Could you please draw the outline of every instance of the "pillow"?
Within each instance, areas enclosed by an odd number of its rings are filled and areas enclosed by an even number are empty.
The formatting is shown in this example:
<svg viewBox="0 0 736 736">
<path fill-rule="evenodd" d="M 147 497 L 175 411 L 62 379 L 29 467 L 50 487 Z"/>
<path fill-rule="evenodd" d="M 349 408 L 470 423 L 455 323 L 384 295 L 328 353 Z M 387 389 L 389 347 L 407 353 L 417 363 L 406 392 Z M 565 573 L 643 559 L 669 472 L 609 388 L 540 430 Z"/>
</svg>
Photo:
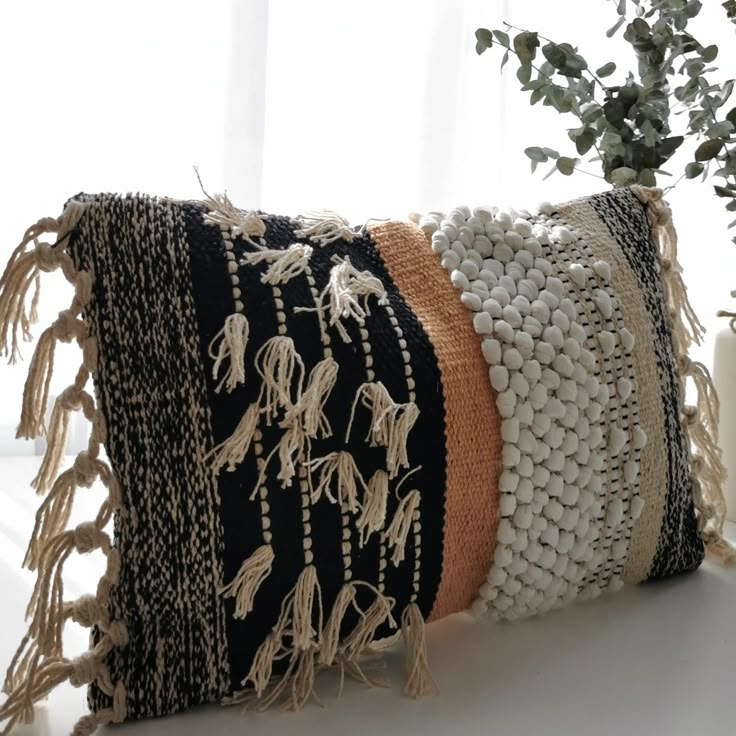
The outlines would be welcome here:
<svg viewBox="0 0 736 736">
<path fill-rule="evenodd" d="M 39 575 L 28 610 L 30 628 L 8 670 L 0 721 L 32 721 L 34 704 L 62 681 L 89 686 L 89 709 L 73 733 L 90 734 L 101 724 L 170 714 L 204 702 L 299 708 L 313 698 L 316 671 L 331 666 L 369 684 L 371 654 L 399 636 L 406 652 L 406 694 L 416 696 L 435 691 L 424 640 L 424 623 L 467 609 L 502 620 L 530 615 L 631 582 L 663 577 L 698 567 L 706 544 L 722 556 L 731 554 L 723 538 L 722 465 L 714 438 L 718 405 L 706 368 L 686 358 L 687 345 L 702 331 L 685 298 L 669 212 L 656 190 L 622 189 L 531 214 L 480 207 L 354 228 L 333 212 L 291 218 L 238 209 L 223 195 L 192 201 L 103 194 L 74 196 L 58 219 L 45 218 L 29 228 L 0 279 L 0 337 L 12 362 L 35 317 L 40 273 L 60 268 L 74 288 L 73 302 L 38 339 L 23 397 L 18 437 L 46 437 L 47 449 L 33 486 L 44 495 L 24 563 Z M 64 600 L 62 570 L 68 556 L 100 548 L 108 563 L 95 591 L 75 601 Z M 82 350 L 82 365 L 46 420 L 56 342 L 76 342 Z M 100 480 L 109 491 L 96 519 L 67 530 L 75 490 Z M 81 410 L 91 425 L 89 447 L 61 471 L 70 414 Z M 92 629 L 91 649 L 75 659 L 64 654 L 61 634 L 68 618 Z M 697 407 L 682 404 L 687 377 L 698 389 Z M 54 245 L 38 241 L 44 233 L 57 233 Z"/>
</svg>

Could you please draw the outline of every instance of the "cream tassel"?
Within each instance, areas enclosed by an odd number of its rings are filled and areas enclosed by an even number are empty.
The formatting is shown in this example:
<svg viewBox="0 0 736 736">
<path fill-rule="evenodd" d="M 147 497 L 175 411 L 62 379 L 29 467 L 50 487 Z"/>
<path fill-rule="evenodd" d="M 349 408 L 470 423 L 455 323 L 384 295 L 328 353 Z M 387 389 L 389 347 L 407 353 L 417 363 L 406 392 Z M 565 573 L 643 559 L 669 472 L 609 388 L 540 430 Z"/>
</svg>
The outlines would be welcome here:
<svg viewBox="0 0 736 736">
<path fill-rule="evenodd" d="M 325 456 L 311 460 L 306 464 L 310 471 L 321 470 L 318 485 L 312 489 L 312 503 L 318 502 L 324 492 L 331 503 L 337 503 L 344 504 L 350 512 L 356 513 L 361 509 L 358 500 L 358 485 L 367 491 L 366 485 L 352 455 L 345 451 L 332 452 Z M 329 491 L 333 481 L 336 488 L 337 498 Z"/>
<path fill-rule="evenodd" d="M 346 443 L 349 439 L 358 401 L 371 412 L 372 418 L 366 441 L 370 437 L 370 446 L 382 446 L 387 449 L 386 464 L 390 478 L 394 478 L 402 467 L 409 467 L 407 448 L 408 437 L 419 416 L 419 410 L 414 401 L 401 404 L 394 402 L 385 386 L 380 382 L 364 382 L 357 391 L 346 432 Z"/>
<path fill-rule="evenodd" d="M 314 366 L 310 373 L 306 388 L 295 403 L 286 413 L 281 427 L 299 424 L 307 436 L 314 439 L 319 437 L 324 438 L 332 436 L 332 428 L 324 412 L 325 405 L 336 383 L 338 371 L 338 363 L 331 357 L 326 357 Z"/>
<path fill-rule="evenodd" d="M 275 285 L 285 284 L 293 278 L 304 273 L 308 267 L 313 250 L 309 245 L 295 243 L 284 249 L 263 249 L 243 254 L 243 261 L 250 265 L 256 265 L 265 262 L 269 264 L 261 279 L 261 283 Z"/>
<path fill-rule="evenodd" d="M 28 377 L 24 387 L 21 416 L 21 420 L 16 433 L 16 438 L 31 439 L 38 437 L 46 432 L 45 419 L 53 370 L 56 340 L 53 333 L 53 327 L 49 327 L 40 336 L 29 367 Z"/>
<path fill-rule="evenodd" d="M 262 386 L 258 402 L 266 416 L 266 422 L 269 427 L 272 419 L 276 417 L 280 407 L 288 411 L 293 407 L 292 394 L 294 387 L 294 375 L 299 369 L 299 377 L 296 383 L 296 395 L 301 396 L 305 370 L 304 364 L 300 356 L 297 352 L 293 340 L 289 337 L 280 335 L 269 339 L 259 350 L 255 358 L 255 367 L 262 381 Z"/>
<path fill-rule="evenodd" d="M 307 238 L 320 245 L 325 246 L 342 239 L 351 243 L 355 237 L 355 233 L 346 219 L 334 211 L 324 210 L 306 212 L 297 218 L 300 227 L 294 231 L 295 236 L 301 238 Z"/>
<path fill-rule="evenodd" d="M 344 342 L 352 342 L 341 321 L 345 319 L 354 319 L 360 326 L 364 325 L 366 316 L 370 315 L 368 298 L 375 295 L 380 305 L 387 303 L 386 293 L 381 281 L 369 271 L 359 271 L 353 267 L 348 257 L 341 259 L 336 256 L 332 259 L 335 264 L 331 269 L 328 283 L 320 295 L 320 304 L 315 308 L 297 307 L 294 311 L 318 311 L 323 314 L 326 309 L 330 314 L 328 325 L 335 326 Z M 329 304 L 325 308 L 326 298 Z"/>
<path fill-rule="evenodd" d="M 398 566 L 405 558 L 405 546 L 415 513 L 420 503 L 420 493 L 415 489 L 410 491 L 400 502 L 393 519 L 386 532 L 386 540 L 388 547 L 393 548 L 391 559 L 394 565 Z"/>
<path fill-rule="evenodd" d="M 211 450 L 209 455 L 214 455 L 212 466 L 213 473 L 218 474 L 224 466 L 230 472 L 234 471 L 243 460 L 249 449 L 254 437 L 258 425 L 259 409 L 257 402 L 249 406 L 232 435 Z"/>
<path fill-rule="evenodd" d="M 706 427 L 712 432 L 717 432 L 718 422 L 720 411 L 720 403 L 707 367 L 702 363 L 690 360 L 687 356 L 681 355 L 679 359 L 679 365 L 678 369 L 680 376 L 692 378 L 696 388 L 698 413 L 704 420 Z"/>
<path fill-rule="evenodd" d="M 236 602 L 234 618 L 243 619 L 253 610 L 255 595 L 262 584 L 271 573 L 274 557 L 273 548 L 268 544 L 264 544 L 255 551 L 242 564 L 239 571 L 230 583 L 219 588 L 218 592 L 225 597 L 234 598 Z"/>
<path fill-rule="evenodd" d="M 408 695 L 416 698 L 425 695 L 438 693 L 438 687 L 429 669 L 425 633 L 425 624 L 420 609 L 416 603 L 410 603 L 404 610 L 401 620 L 402 633 L 406 655 L 406 668 L 407 680 L 404 692 Z"/>
<path fill-rule="evenodd" d="M 320 651 L 318 657 L 318 662 L 323 665 L 330 666 L 334 664 L 340 641 L 340 630 L 344 617 L 351 605 L 355 606 L 356 592 L 356 587 L 354 583 L 348 581 L 340 590 L 334 602 L 333 607 L 322 634 Z"/>
<path fill-rule="evenodd" d="M 368 482 L 361 513 L 356 523 L 359 534 L 359 544 L 362 548 L 367 542 L 372 533 L 381 531 L 384 527 L 386 516 L 389 485 L 389 476 L 384 470 L 378 469 Z"/>
<path fill-rule="evenodd" d="M 227 391 L 231 392 L 239 385 L 245 383 L 245 372 L 244 359 L 249 336 L 249 324 L 247 318 L 241 313 L 237 312 L 227 317 L 223 327 L 215 336 L 210 343 L 208 349 L 208 355 L 214 362 L 212 370 L 212 376 L 214 380 L 218 380 L 220 370 L 226 360 L 229 359 L 229 368 L 216 387 L 215 391 L 219 393 L 224 385 Z"/>
<path fill-rule="evenodd" d="M 254 211 L 241 211 L 234 206 L 226 193 L 210 195 L 205 191 L 198 171 L 195 166 L 195 172 L 205 198 L 202 202 L 209 210 L 204 217 L 204 222 L 223 228 L 230 229 L 234 236 L 241 236 L 245 240 L 253 245 L 259 245 L 251 239 L 255 237 L 261 238 L 265 235 L 266 225 L 262 218 Z"/>
<path fill-rule="evenodd" d="M 395 604 L 395 600 L 382 594 L 372 586 L 366 583 L 361 583 L 375 593 L 376 597 L 366 611 L 360 612 L 360 620 L 353 629 L 344 639 L 339 648 L 341 660 L 357 665 L 359 657 L 366 651 L 373 640 L 379 627 L 386 622 L 392 627 L 397 627 L 392 615 L 392 609 Z"/>
</svg>

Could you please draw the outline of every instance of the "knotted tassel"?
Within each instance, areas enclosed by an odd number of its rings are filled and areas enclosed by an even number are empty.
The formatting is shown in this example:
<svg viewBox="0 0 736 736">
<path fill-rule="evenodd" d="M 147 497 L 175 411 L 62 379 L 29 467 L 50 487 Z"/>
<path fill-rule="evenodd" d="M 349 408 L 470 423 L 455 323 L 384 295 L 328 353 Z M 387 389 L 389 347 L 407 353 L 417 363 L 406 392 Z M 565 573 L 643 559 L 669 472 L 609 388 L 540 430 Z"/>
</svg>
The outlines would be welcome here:
<svg viewBox="0 0 736 736">
<path fill-rule="evenodd" d="M 328 245 L 339 240 L 344 240 L 351 244 L 356 234 L 346 219 L 334 211 L 326 210 L 319 210 L 305 213 L 297 218 L 300 227 L 294 231 L 295 236 L 301 238 L 307 238 L 323 246 Z"/>
<path fill-rule="evenodd" d="M 389 548 L 393 548 L 391 559 L 395 567 L 405 559 L 405 546 L 415 513 L 420 503 L 420 493 L 415 489 L 410 491 L 400 501 L 391 523 L 386 531 L 386 541 Z"/>
<path fill-rule="evenodd" d="M 401 626 L 406 658 L 406 668 L 407 680 L 404 691 L 408 695 L 415 698 L 438 692 L 438 687 L 429 669 L 425 633 L 425 624 L 420 609 L 416 603 L 411 603 L 402 611 Z"/>
<path fill-rule="evenodd" d="M 271 425 L 271 419 L 276 417 L 280 408 L 288 410 L 295 406 L 292 397 L 295 388 L 297 397 L 301 395 L 302 391 L 305 369 L 303 361 L 297 352 L 293 340 L 289 337 L 280 335 L 269 339 L 259 350 L 255 358 L 255 367 L 262 381 L 262 386 L 258 401 L 259 405 L 265 414 L 267 426 Z M 295 383 L 294 379 L 298 368 L 299 376 Z"/>
<path fill-rule="evenodd" d="M 389 485 L 389 476 L 384 470 L 378 469 L 368 481 L 361 512 L 357 521 L 356 526 L 359 533 L 359 542 L 360 548 L 364 546 L 372 533 L 381 531 L 384 527 L 386 516 Z"/>
<path fill-rule="evenodd" d="M 319 437 L 324 438 L 332 436 L 332 428 L 324 412 L 325 405 L 336 383 L 338 371 L 338 364 L 331 356 L 322 360 L 313 367 L 310 373 L 306 388 L 301 394 L 294 405 L 286 412 L 285 417 L 279 426 L 286 427 L 298 424 L 307 436 L 314 439 Z"/>
<path fill-rule="evenodd" d="M 387 448 L 386 463 L 390 478 L 394 478 L 402 467 L 409 467 L 407 448 L 408 437 L 419 416 L 418 406 L 413 402 L 398 404 L 392 399 L 385 386 L 380 382 L 364 382 L 356 392 L 346 433 L 346 443 L 349 438 L 358 401 L 371 412 L 371 422 L 366 440 L 370 439 L 370 446 L 381 446 Z"/>
<path fill-rule="evenodd" d="M 284 249 L 263 249 L 243 254 L 243 262 L 249 265 L 257 265 L 264 262 L 270 264 L 261 277 L 261 283 L 275 285 L 285 284 L 293 278 L 302 274 L 307 270 L 313 250 L 309 245 L 295 243 Z"/>
<path fill-rule="evenodd" d="M 338 593 L 321 637 L 321 645 L 318 657 L 318 662 L 323 665 L 330 666 L 334 663 L 337 655 L 341 628 L 344 617 L 351 605 L 355 606 L 356 592 L 355 583 L 349 582 L 344 584 Z"/>
<path fill-rule="evenodd" d="M 235 607 L 234 618 L 243 619 L 253 610 L 255 595 L 262 584 L 271 573 L 274 557 L 273 548 L 268 544 L 264 544 L 257 549 L 242 564 L 237 574 L 230 583 L 219 588 L 218 592 L 227 598 L 235 598 Z"/>
<path fill-rule="evenodd" d="M 53 333 L 53 327 L 49 327 L 40 336 L 29 367 L 28 376 L 24 386 L 21 415 L 21 419 L 16 434 L 16 438 L 31 439 L 38 437 L 46 432 L 45 419 L 53 370 L 56 340 Z"/>
<path fill-rule="evenodd" d="M 232 435 L 212 449 L 208 455 L 214 455 L 212 466 L 213 473 L 217 475 L 224 466 L 228 472 L 233 472 L 243 460 L 249 449 L 257 429 L 259 416 L 259 407 L 256 402 L 249 406 Z"/>
<path fill-rule="evenodd" d="M 387 303 L 386 292 L 380 280 L 369 271 L 359 271 L 353 267 L 348 256 L 344 260 L 334 257 L 335 265 L 332 267 L 327 285 L 320 295 L 319 305 L 315 308 L 322 313 L 329 311 L 329 325 L 335 327 L 345 343 L 352 341 L 341 321 L 347 319 L 354 319 L 360 326 L 364 325 L 366 316 L 370 315 L 368 300 L 372 296 L 377 298 L 379 304 Z M 311 308 L 298 308 L 294 311 L 315 311 Z M 325 299 L 329 303 L 325 307 Z"/>
<path fill-rule="evenodd" d="M 226 318 L 222 329 L 217 333 L 208 346 L 208 355 L 214 361 L 212 369 L 212 376 L 214 380 L 218 380 L 221 367 L 229 358 L 229 367 L 214 390 L 219 393 L 224 385 L 227 391 L 231 392 L 245 381 L 245 372 L 244 359 L 249 336 L 249 323 L 244 314 L 237 312 Z"/>
<path fill-rule="evenodd" d="M 680 376 L 693 379 L 697 393 L 697 403 L 698 413 L 702 420 L 710 431 L 717 431 L 720 411 L 720 402 L 707 367 L 702 363 L 690 360 L 686 355 L 681 355 L 678 360 L 678 372 Z"/>
<path fill-rule="evenodd" d="M 341 660 L 357 665 L 360 656 L 366 651 L 373 640 L 379 627 L 385 623 L 395 629 L 396 623 L 392 615 L 392 609 L 395 604 L 395 600 L 382 594 L 370 584 L 357 582 L 370 590 L 375 594 L 375 598 L 366 611 L 360 611 L 360 619 L 353 629 L 343 640 L 339 648 Z"/>
<path fill-rule="evenodd" d="M 358 493 L 358 486 L 362 487 L 364 491 L 368 491 L 366 485 L 352 455 L 344 450 L 339 452 L 332 452 L 325 456 L 311 460 L 306 464 L 311 472 L 320 469 L 319 483 L 312 490 L 312 503 L 318 502 L 324 492 L 331 503 L 337 503 L 344 504 L 350 512 L 355 513 L 359 512 Z M 336 491 L 337 499 L 332 493 L 330 489 L 333 485 Z"/>
</svg>

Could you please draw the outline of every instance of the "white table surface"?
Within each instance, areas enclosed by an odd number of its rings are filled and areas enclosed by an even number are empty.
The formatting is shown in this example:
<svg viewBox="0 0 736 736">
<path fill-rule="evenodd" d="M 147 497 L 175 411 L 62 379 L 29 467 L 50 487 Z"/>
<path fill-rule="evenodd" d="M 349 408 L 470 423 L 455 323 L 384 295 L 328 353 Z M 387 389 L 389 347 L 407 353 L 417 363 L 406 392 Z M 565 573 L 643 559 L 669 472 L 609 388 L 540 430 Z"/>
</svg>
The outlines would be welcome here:
<svg viewBox="0 0 736 736">
<path fill-rule="evenodd" d="M 466 615 L 457 615 L 428 627 L 430 665 L 442 693 L 415 702 L 401 695 L 403 657 L 400 650 L 387 653 L 387 673 L 397 688 L 371 689 L 349 682 L 340 700 L 335 698 L 336 680 L 329 672 L 319 676 L 318 685 L 325 707 L 310 704 L 302 712 L 253 714 L 218 706 L 200 708 L 181 715 L 102 729 L 98 733 L 119 736 L 229 736 L 236 733 L 251 736 L 398 734 L 485 736 L 546 736 L 646 734 L 670 736 L 736 732 L 734 669 L 736 665 L 736 570 L 707 563 L 698 572 L 669 581 L 638 586 L 532 620 L 503 625 L 476 622 Z M 28 485 L 39 458 L 0 459 L 3 501 L 0 517 L 0 666 L 4 669 L 24 632 L 23 613 L 34 576 L 19 569 L 38 499 Z M 15 729 L 18 736 L 65 735 L 85 708 L 85 692 L 63 685 L 38 707 L 35 724 Z M 93 555 L 73 560 L 66 572 L 67 599 L 93 589 L 103 563 Z M 102 496 L 95 489 L 79 492 L 73 522 L 91 517 Z M 68 656 L 86 648 L 87 631 L 70 623 L 64 638 Z M 729 525 L 729 534 L 735 538 L 736 527 Z"/>
</svg>

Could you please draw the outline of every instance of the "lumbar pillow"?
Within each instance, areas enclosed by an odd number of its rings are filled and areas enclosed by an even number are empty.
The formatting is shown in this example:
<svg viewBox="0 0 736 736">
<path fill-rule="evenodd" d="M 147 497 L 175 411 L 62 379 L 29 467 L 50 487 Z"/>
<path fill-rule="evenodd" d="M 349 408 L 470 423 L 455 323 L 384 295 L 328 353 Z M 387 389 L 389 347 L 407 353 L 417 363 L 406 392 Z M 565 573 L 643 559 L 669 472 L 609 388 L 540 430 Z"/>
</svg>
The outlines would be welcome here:
<svg viewBox="0 0 736 736">
<path fill-rule="evenodd" d="M 47 451 L 33 485 L 43 495 L 25 562 L 39 577 L 28 610 L 30 628 L 9 668 L 0 718 L 9 724 L 32 719 L 34 703 L 63 681 L 89 685 L 91 711 L 74 731 L 88 735 L 100 724 L 164 715 L 210 701 L 299 708 L 312 698 L 316 670 L 336 666 L 362 682 L 371 682 L 365 656 L 399 635 L 406 652 L 408 695 L 434 692 L 424 638 L 424 623 L 464 609 L 510 620 L 631 583 L 697 568 L 707 546 L 724 556 L 720 455 L 714 440 L 718 406 L 706 368 L 687 359 L 687 345 L 702 331 L 685 298 L 669 213 L 657 190 L 623 189 L 532 214 L 481 207 L 356 228 L 332 212 L 290 218 L 236 209 L 224 195 L 186 202 L 135 195 L 80 195 L 69 201 L 59 219 L 44 219 L 29 228 L 0 280 L 0 338 L 12 361 L 33 323 L 40 273 L 60 268 L 74 288 L 73 302 L 40 337 L 30 366 L 18 436 L 47 438 Z M 96 549 L 107 556 L 106 571 L 95 590 L 77 600 L 64 600 L 62 570 L 68 556 Z M 56 342 L 76 342 L 82 350 L 82 367 L 46 417 Z M 76 489 L 100 480 L 109 491 L 96 519 L 67 530 Z M 82 411 L 91 424 L 89 447 L 62 471 L 67 426 L 72 411 Z M 92 648 L 73 660 L 62 649 L 62 628 L 68 618 L 92 629 Z M 697 407 L 683 405 L 683 384 L 691 376 L 698 390 Z M 38 240 L 49 231 L 57 234 L 53 246 Z"/>
</svg>

